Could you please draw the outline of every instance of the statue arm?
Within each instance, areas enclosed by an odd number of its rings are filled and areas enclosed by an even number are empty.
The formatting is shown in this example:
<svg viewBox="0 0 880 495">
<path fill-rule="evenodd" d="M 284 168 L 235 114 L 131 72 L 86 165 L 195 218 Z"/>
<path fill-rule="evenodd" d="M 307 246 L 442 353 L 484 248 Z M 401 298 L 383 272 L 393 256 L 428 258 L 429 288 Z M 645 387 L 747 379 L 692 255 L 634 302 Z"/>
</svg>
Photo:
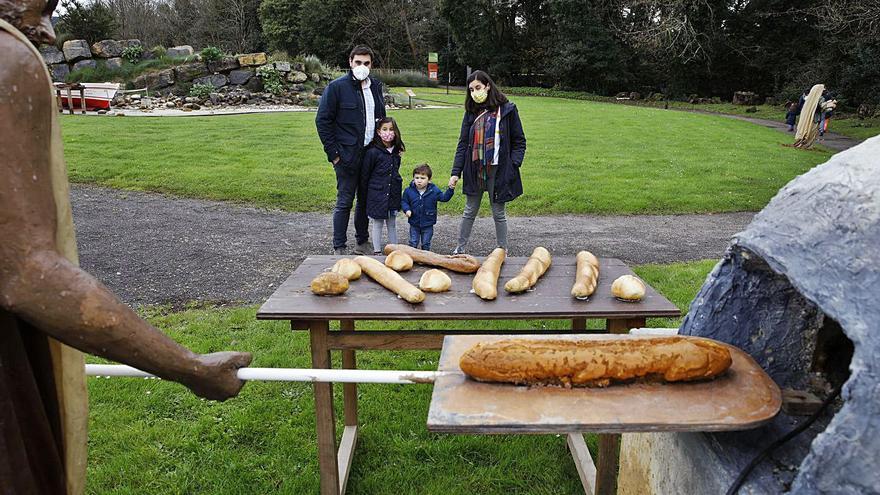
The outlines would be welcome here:
<svg viewBox="0 0 880 495">
<path fill-rule="evenodd" d="M 243 384 L 236 376 L 236 369 L 250 364 L 250 354 L 231 352 L 199 355 L 178 344 L 142 319 L 93 277 L 68 261 L 57 251 L 55 241 L 56 215 L 51 176 L 50 155 L 52 96 L 47 90 L 42 66 L 32 53 L 6 33 L 0 33 L 0 54 L 16 63 L 0 68 L 0 148 L 6 151 L 0 166 L 3 185 L 0 189 L 0 255 L 0 305 L 47 334 L 77 349 L 133 366 L 161 377 L 182 383 L 199 395 L 208 398 L 222 400 L 236 395 Z"/>
</svg>

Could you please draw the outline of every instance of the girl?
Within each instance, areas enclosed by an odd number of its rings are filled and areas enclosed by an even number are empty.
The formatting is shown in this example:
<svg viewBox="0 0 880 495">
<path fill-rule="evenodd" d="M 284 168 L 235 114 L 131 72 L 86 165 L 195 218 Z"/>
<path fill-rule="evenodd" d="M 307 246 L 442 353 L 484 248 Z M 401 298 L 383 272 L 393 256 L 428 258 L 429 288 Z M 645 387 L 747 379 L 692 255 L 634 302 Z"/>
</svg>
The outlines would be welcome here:
<svg viewBox="0 0 880 495">
<path fill-rule="evenodd" d="M 377 120 L 374 138 L 364 157 L 361 177 L 363 190 L 366 191 L 366 208 L 368 217 L 372 219 L 371 236 L 374 254 L 382 254 L 382 227 L 386 225 L 388 242 L 395 245 L 398 241 L 396 231 L 395 216 L 401 205 L 402 178 L 399 173 L 401 154 L 405 149 L 396 121 L 389 116 Z"/>
<path fill-rule="evenodd" d="M 481 202 L 484 191 L 488 193 L 495 226 L 497 246 L 507 249 L 507 223 L 504 205 L 522 194 L 523 190 L 519 169 L 523 162 L 526 149 L 526 140 L 517 109 L 497 87 L 487 73 L 477 70 L 468 77 L 464 115 L 449 186 L 454 188 L 460 177 L 465 179 L 463 191 L 467 198 L 460 229 L 459 242 L 453 254 L 463 253 L 466 248 Z"/>
</svg>

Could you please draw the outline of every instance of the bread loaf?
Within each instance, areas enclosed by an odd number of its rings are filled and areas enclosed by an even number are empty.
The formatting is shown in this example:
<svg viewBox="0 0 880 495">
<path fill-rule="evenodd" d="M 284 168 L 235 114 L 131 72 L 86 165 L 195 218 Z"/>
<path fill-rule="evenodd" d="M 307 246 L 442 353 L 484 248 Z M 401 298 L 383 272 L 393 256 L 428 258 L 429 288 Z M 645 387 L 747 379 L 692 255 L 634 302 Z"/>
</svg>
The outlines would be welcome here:
<svg viewBox="0 0 880 495">
<path fill-rule="evenodd" d="M 360 265 L 363 271 L 370 277 L 405 300 L 411 303 L 421 303 L 425 298 L 425 294 L 420 290 L 405 280 L 395 271 L 387 267 L 382 263 L 372 258 L 364 256 L 358 256 L 353 260 Z"/>
<path fill-rule="evenodd" d="M 407 245 L 393 244 L 387 244 L 383 250 L 386 255 L 394 251 L 400 251 L 406 253 L 412 258 L 414 262 L 424 265 L 435 266 L 444 268 L 461 273 L 474 273 L 479 269 L 480 265 L 479 261 L 472 256 L 464 254 L 454 255 L 442 255 L 429 251 L 420 250 Z"/>
<path fill-rule="evenodd" d="M 398 272 L 411 270 L 413 264 L 413 259 L 407 254 L 399 250 L 395 250 L 388 254 L 385 260 L 385 265 Z"/>
<path fill-rule="evenodd" d="M 606 386 L 612 383 L 641 379 L 671 382 L 699 380 L 712 378 L 724 372 L 732 363 L 729 350 L 723 345 L 711 340 L 695 337 L 676 336 L 651 338 L 624 338 L 609 340 L 546 340 L 512 339 L 477 344 L 463 354 L 460 360 L 460 368 L 469 376 L 480 381 L 525 384 L 551 384 L 567 386 Z"/>
<path fill-rule="evenodd" d="M 512 293 L 519 293 L 530 289 L 551 265 L 551 256 L 548 250 L 543 247 L 536 247 L 519 274 L 505 284 L 505 290 Z"/>
<path fill-rule="evenodd" d="M 338 295 L 347 291 L 349 287 L 349 280 L 345 277 L 337 273 L 331 272 L 323 272 L 314 278 L 310 285 L 312 292 L 318 295 Z"/>
<path fill-rule="evenodd" d="M 360 278 L 362 271 L 359 265 L 349 258 L 342 258 L 335 263 L 331 269 L 332 272 L 337 273 L 345 277 L 350 281 L 356 280 Z"/>
<path fill-rule="evenodd" d="M 472 283 L 472 287 L 475 293 L 484 300 L 494 300 L 497 296 L 497 283 L 501 267 L 506 256 L 504 248 L 496 248 L 484 261 L 474 278 Z"/>
<path fill-rule="evenodd" d="M 611 286 L 612 295 L 620 299 L 631 302 L 640 301 L 644 296 L 646 292 L 646 285 L 639 279 L 632 275 L 623 275 L 615 280 Z"/>
<path fill-rule="evenodd" d="M 577 265 L 575 282 L 572 288 L 571 293 L 573 297 L 582 298 L 586 298 L 593 294 L 598 283 L 599 269 L 599 261 L 593 254 L 588 251 L 580 251 L 576 256 Z"/>
<path fill-rule="evenodd" d="M 451 279 L 447 274 L 437 269 L 429 269 L 422 274 L 419 283 L 419 288 L 425 292 L 435 292 L 433 293 L 448 291 L 451 286 Z"/>
</svg>

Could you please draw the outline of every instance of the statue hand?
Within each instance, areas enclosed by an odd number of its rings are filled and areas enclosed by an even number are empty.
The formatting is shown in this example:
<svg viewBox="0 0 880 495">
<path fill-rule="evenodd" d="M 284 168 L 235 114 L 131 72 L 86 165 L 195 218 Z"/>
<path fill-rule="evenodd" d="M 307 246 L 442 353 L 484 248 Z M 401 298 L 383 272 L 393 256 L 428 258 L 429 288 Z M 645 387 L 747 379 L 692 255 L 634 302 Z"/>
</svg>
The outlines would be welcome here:
<svg viewBox="0 0 880 495">
<path fill-rule="evenodd" d="M 198 355 L 197 359 L 202 365 L 197 373 L 186 385 L 197 395 L 206 399 L 222 401 L 237 395 L 243 386 L 245 382 L 237 378 L 237 370 L 248 366 L 252 360 L 251 354 L 242 352 L 219 352 L 210 354 Z"/>
</svg>

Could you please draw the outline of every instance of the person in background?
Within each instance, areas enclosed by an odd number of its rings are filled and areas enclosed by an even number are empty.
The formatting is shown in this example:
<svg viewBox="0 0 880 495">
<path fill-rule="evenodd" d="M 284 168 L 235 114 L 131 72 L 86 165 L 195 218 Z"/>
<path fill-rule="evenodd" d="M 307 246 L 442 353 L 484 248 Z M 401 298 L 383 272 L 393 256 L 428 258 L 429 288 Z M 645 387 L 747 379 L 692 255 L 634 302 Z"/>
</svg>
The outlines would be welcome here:
<svg viewBox="0 0 880 495">
<path fill-rule="evenodd" d="M 789 127 L 788 128 L 788 132 L 794 132 L 795 125 L 797 116 L 800 111 L 800 109 L 797 103 L 792 101 L 788 103 L 786 117 L 786 123 Z"/>
</svg>

